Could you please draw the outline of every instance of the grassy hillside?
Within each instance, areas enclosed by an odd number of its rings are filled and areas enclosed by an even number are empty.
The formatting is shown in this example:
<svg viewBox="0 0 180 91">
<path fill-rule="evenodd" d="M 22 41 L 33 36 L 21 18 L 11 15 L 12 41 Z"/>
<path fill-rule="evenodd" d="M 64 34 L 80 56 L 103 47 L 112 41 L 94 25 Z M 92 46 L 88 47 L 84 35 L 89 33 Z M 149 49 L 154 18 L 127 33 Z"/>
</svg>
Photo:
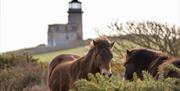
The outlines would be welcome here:
<svg viewBox="0 0 180 91">
<path fill-rule="evenodd" d="M 74 54 L 82 56 L 83 54 L 87 52 L 87 48 L 83 47 L 85 46 L 81 46 L 79 47 L 78 47 L 70 49 L 57 51 L 46 53 L 33 55 L 33 58 L 38 59 L 41 61 L 46 62 L 50 61 L 55 57 L 58 55 L 63 54 Z"/>
</svg>

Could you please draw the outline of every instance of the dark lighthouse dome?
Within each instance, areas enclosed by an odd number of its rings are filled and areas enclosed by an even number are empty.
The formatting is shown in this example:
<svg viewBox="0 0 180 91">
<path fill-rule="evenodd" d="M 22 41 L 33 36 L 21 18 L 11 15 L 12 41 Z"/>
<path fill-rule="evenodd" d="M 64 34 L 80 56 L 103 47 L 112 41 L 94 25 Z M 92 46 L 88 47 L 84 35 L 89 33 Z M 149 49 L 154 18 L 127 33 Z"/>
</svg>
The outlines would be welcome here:
<svg viewBox="0 0 180 91">
<path fill-rule="evenodd" d="M 73 0 L 69 3 L 75 2 L 82 3 L 77 0 Z"/>
</svg>

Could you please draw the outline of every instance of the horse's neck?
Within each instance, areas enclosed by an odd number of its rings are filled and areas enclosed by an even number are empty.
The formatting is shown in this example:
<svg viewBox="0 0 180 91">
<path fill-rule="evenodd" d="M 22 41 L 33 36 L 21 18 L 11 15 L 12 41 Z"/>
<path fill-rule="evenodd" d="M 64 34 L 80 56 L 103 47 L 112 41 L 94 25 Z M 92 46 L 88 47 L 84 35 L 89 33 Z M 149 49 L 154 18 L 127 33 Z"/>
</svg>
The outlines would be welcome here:
<svg viewBox="0 0 180 91">
<path fill-rule="evenodd" d="M 85 65 L 87 66 L 85 67 L 91 68 L 91 66 L 92 66 L 95 59 L 96 55 L 94 55 L 94 53 L 95 49 L 93 48 L 91 49 L 90 49 L 88 53 L 86 53 L 88 54 L 84 56 L 84 59 L 82 63 Z"/>
<path fill-rule="evenodd" d="M 88 56 L 86 56 L 85 55 L 84 60 L 82 60 L 82 66 L 85 67 L 83 70 L 89 73 L 90 73 L 93 63 L 94 59 L 93 58 L 93 54 L 92 54 Z"/>
<path fill-rule="evenodd" d="M 95 73 L 97 67 L 96 66 L 94 62 L 95 58 L 94 59 L 95 55 L 92 53 L 94 52 L 90 52 L 85 56 L 83 57 L 80 63 L 81 65 L 81 75 L 86 78 L 88 75 L 88 73 Z"/>
<path fill-rule="evenodd" d="M 77 78 L 87 78 L 88 74 L 89 73 L 93 73 L 93 74 L 97 72 L 96 68 L 97 69 L 95 62 L 94 64 L 95 58 L 94 49 L 90 49 L 88 53 L 84 56 L 82 57 L 71 65 L 73 66 L 71 67 L 72 71 L 74 70 L 77 72 L 72 72 L 72 73 L 77 75 Z"/>
</svg>

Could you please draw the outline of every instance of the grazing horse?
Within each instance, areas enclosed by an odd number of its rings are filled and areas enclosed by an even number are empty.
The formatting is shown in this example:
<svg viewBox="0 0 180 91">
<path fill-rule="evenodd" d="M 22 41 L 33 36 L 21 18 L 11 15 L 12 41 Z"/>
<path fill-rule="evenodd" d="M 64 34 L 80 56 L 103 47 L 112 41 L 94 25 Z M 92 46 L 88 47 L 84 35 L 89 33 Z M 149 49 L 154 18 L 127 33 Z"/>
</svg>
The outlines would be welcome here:
<svg viewBox="0 0 180 91">
<path fill-rule="evenodd" d="M 126 68 L 125 73 L 125 79 L 130 80 L 132 80 L 133 76 L 133 73 L 136 72 L 137 76 L 142 79 L 143 79 L 143 76 L 142 71 L 146 71 L 152 75 L 153 77 L 157 79 L 159 76 L 158 71 L 160 67 L 164 69 L 167 69 L 167 65 L 171 64 L 179 68 L 180 68 L 180 58 L 175 57 L 161 52 L 148 49 L 134 49 L 130 51 L 128 49 L 126 52 L 126 60 L 124 64 L 125 68 Z M 164 77 L 175 77 L 180 78 L 180 73 L 177 72 L 171 69 L 169 70 L 165 70 L 164 74 L 163 72 Z"/>
<path fill-rule="evenodd" d="M 84 78 L 86 79 L 88 75 L 88 73 L 90 73 L 94 74 L 98 72 L 104 75 L 108 75 L 108 76 L 112 75 L 111 68 L 111 61 L 113 57 L 112 50 L 111 52 L 112 47 L 114 44 L 114 42 L 110 43 L 110 41 L 104 38 L 99 39 L 93 40 L 92 44 L 90 49 L 86 55 L 82 57 L 76 56 L 78 55 L 66 54 L 60 55 L 53 59 L 49 65 L 48 74 L 48 85 L 51 91 L 67 91 L 71 88 L 73 87 L 73 83 L 78 79 Z"/>
</svg>

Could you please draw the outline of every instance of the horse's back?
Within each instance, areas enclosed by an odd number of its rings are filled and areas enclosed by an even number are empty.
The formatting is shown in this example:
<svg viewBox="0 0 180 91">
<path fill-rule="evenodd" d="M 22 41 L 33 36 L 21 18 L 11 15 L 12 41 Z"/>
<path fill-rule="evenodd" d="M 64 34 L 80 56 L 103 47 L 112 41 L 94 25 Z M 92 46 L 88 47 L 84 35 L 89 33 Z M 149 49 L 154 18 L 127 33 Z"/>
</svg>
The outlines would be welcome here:
<svg viewBox="0 0 180 91">
<path fill-rule="evenodd" d="M 48 84 L 50 85 L 51 84 L 51 80 L 55 79 L 53 78 L 52 77 L 54 68 L 55 70 L 56 68 L 56 66 L 63 63 L 73 61 L 80 58 L 79 56 L 71 54 L 63 54 L 61 55 L 60 55 L 56 57 L 50 62 L 48 70 Z"/>
<path fill-rule="evenodd" d="M 63 54 L 61 55 L 60 55 L 56 57 L 51 61 L 49 65 L 49 69 L 50 69 L 56 65 L 60 63 L 68 61 L 72 61 L 72 60 L 80 58 L 79 56 L 71 54 Z"/>
<path fill-rule="evenodd" d="M 76 59 L 81 58 L 79 56 L 71 54 L 63 54 L 61 55 L 60 55 L 56 57 L 50 62 L 48 71 L 51 72 L 58 64 L 69 61 L 72 61 Z M 49 75 L 50 77 L 50 74 Z"/>
</svg>

